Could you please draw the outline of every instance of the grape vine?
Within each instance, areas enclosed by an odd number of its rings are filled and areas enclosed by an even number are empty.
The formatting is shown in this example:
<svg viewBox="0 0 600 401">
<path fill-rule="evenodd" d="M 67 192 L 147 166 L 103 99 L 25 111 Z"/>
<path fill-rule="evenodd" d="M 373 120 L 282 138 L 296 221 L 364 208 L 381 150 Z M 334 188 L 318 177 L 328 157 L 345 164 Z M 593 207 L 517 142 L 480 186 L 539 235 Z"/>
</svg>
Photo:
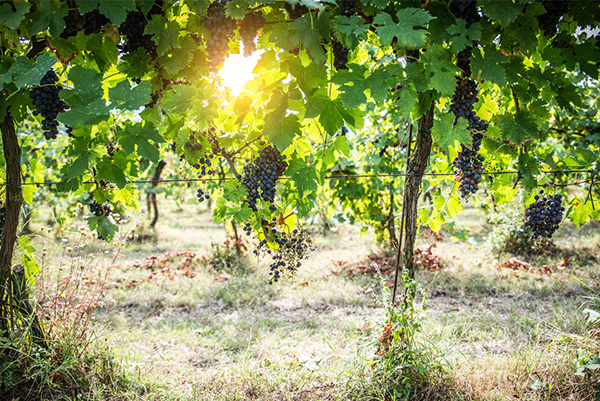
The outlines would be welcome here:
<svg viewBox="0 0 600 401">
<path fill-rule="evenodd" d="M 4 235 L 4 231 L 6 222 L 6 207 L 1 205 L 3 204 L 2 200 L 0 200 L 0 241 L 1 241 Z"/>
</svg>

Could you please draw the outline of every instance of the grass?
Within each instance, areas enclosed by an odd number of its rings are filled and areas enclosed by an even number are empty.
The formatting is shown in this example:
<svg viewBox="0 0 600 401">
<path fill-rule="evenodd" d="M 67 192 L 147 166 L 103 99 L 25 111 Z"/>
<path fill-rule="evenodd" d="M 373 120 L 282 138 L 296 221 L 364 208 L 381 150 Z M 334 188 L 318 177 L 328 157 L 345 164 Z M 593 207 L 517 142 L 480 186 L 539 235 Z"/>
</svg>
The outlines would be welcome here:
<svg viewBox="0 0 600 401">
<path fill-rule="evenodd" d="M 381 334 L 384 310 L 373 300 L 383 294 L 378 277 L 349 274 L 350 267 L 366 263 L 367 254 L 378 251 L 371 236 L 362 237 L 357 229 L 341 225 L 337 232 L 315 236 L 316 252 L 304 263 L 293 283 L 269 286 L 266 262 L 252 259 L 250 267 L 219 272 L 200 263 L 201 256 L 209 253 L 211 243 L 221 243 L 227 238 L 223 228 L 212 223 L 205 208 L 190 204 L 182 211 L 161 199 L 161 216 L 156 234 L 145 231 L 146 239 L 127 246 L 110 276 L 103 307 L 97 309 L 93 322 L 100 344 L 112 350 L 127 377 L 144 385 L 123 390 L 122 399 L 165 400 L 302 400 L 375 399 L 360 391 L 361 381 L 370 379 L 368 364 L 376 349 L 373 344 Z M 600 246 L 599 224 L 588 224 L 579 231 L 565 222 L 555 237 L 556 249 L 550 254 L 517 255 L 534 266 L 555 265 L 567 256 L 572 264 L 562 269 L 555 268 L 551 274 L 496 268 L 511 255 L 492 252 L 482 244 L 491 228 L 477 211 L 469 207 L 457 217 L 457 228 L 467 230 L 476 243 L 451 242 L 449 233 L 433 249 L 445 266 L 441 272 L 418 271 L 417 279 L 428 291 L 428 306 L 422 335 L 444 359 L 444 374 L 433 379 L 431 386 L 413 399 L 426 400 L 532 400 L 593 399 L 592 381 L 574 377 L 576 359 L 598 351 L 597 342 L 589 337 L 584 314 L 578 311 L 588 295 L 598 290 Z M 168 263 L 174 278 L 159 274 L 147 279 L 161 268 L 150 269 L 135 263 L 150 255 L 192 250 L 197 255 L 191 266 L 195 277 L 184 276 L 176 258 Z M 420 237 L 419 246 L 424 247 L 432 240 Z M 226 273 L 230 278 L 220 281 L 216 273 Z"/>
</svg>

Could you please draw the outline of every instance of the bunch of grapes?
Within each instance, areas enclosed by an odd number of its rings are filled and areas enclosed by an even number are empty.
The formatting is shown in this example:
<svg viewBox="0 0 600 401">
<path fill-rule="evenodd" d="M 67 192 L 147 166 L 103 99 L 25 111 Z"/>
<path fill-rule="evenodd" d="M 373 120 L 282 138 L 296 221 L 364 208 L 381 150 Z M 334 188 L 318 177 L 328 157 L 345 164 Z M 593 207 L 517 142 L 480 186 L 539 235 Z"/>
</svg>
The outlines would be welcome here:
<svg viewBox="0 0 600 401">
<path fill-rule="evenodd" d="M 94 201 L 90 203 L 90 212 L 97 216 L 97 217 L 104 216 L 108 217 L 111 213 L 111 208 L 109 204 L 108 203 L 102 204 L 101 204 L 95 201 Z"/>
<path fill-rule="evenodd" d="M 292 20 L 295 20 L 301 17 L 309 12 L 309 10 L 306 6 L 298 4 L 297 4 L 293 6 L 291 4 L 287 3 L 286 3 L 284 7 L 287 12 Z"/>
<path fill-rule="evenodd" d="M 225 8 L 226 0 L 218 0 L 208 5 L 207 18 L 204 23 L 206 27 L 210 32 L 210 38 L 206 42 L 206 46 L 207 56 L 212 70 L 216 71 L 224 62 L 229 50 L 229 40 L 233 37 L 237 26 L 236 22 L 225 15 Z"/>
<path fill-rule="evenodd" d="M 333 41 L 332 45 L 332 49 L 334 58 L 334 63 L 333 61 L 334 67 L 338 70 L 348 70 L 347 65 L 349 52 L 347 48 L 344 47 L 341 43 L 337 41 Z"/>
<path fill-rule="evenodd" d="M 240 23 L 240 28 L 239 32 L 242 39 L 244 51 L 244 55 L 248 56 L 254 52 L 256 48 L 255 38 L 259 30 L 263 28 L 266 21 L 260 12 L 254 12 L 246 15 Z"/>
<path fill-rule="evenodd" d="M 68 105 L 60 99 L 59 92 L 63 89 L 61 85 L 56 85 L 58 77 L 52 68 L 45 74 L 40 83 L 40 86 L 33 88 L 30 92 L 30 96 L 32 103 L 36 108 L 33 114 L 36 115 L 41 114 L 43 118 L 42 125 L 44 132 L 44 136 L 46 140 L 55 139 L 58 133 L 58 121 L 55 120 L 58 115 L 68 109 Z"/>
<path fill-rule="evenodd" d="M 564 14 L 568 12 L 570 0 L 542 0 L 541 4 L 545 7 L 546 13 L 537 16 L 538 22 L 546 35 L 551 37 L 557 34 L 557 25 Z"/>
<path fill-rule="evenodd" d="M 357 1 L 355 0 L 341 0 L 340 9 L 340 14 L 341 16 L 350 17 L 354 15 L 356 11 L 355 7 Z"/>
<path fill-rule="evenodd" d="M 275 242 L 279 248 L 273 253 L 267 246 L 267 239 L 260 241 L 257 248 L 253 251 L 257 256 L 265 252 L 272 255 L 272 262 L 270 265 L 270 276 L 269 283 L 271 284 L 285 278 L 292 277 L 302 264 L 300 260 L 307 258 L 309 253 L 314 250 L 314 246 L 306 231 L 302 227 L 296 228 L 288 233 L 266 226 L 262 227 L 269 241 Z"/>
<path fill-rule="evenodd" d="M 476 131 L 486 131 L 488 127 L 488 124 L 477 116 L 474 110 L 473 106 L 478 100 L 478 90 L 476 82 L 471 79 L 459 79 L 452 99 L 452 103 L 449 110 L 454 113 L 458 117 L 467 118 L 469 125 L 469 129 Z"/>
<path fill-rule="evenodd" d="M 535 195 L 535 201 L 527 208 L 526 213 L 527 220 L 525 226 L 530 228 L 532 232 L 531 238 L 535 240 L 539 238 L 551 238 L 553 234 L 558 228 L 563 216 L 565 209 L 562 205 L 562 197 L 559 193 L 553 196 L 549 195 L 543 195 L 544 191 L 540 190 L 538 195 Z"/>
<path fill-rule="evenodd" d="M 247 203 L 252 211 L 257 211 L 256 203 L 261 198 L 269 203 L 273 203 L 276 191 L 275 190 L 276 183 L 283 174 L 288 165 L 284 157 L 274 145 L 268 145 L 261 150 L 259 156 L 249 163 L 244 166 L 244 175 L 240 182 L 248 189 Z"/>
<path fill-rule="evenodd" d="M 6 208 L 5 206 L 1 206 L 3 202 L 0 199 L 0 241 L 2 240 L 4 233 L 5 226 L 6 222 Z"/>
<path fill-rule="evenodd" d="M 466 22 L 466 28 L 468 28 L 474 23 L 478 22 L 481 17 L 478 11 L 477 4 L 477 0 L 450 0 L 450 10 L 453 15 L 457 18 L 464 19 Z"/>
<path fill-rule="evenodd" d="M 472 46 L 468 46 L 457 54 L 457 65 L 463 72 L 463 76 L 470 77 L 471 75 L 470 58 L 472 54 Z"/>
<path fill-rule="evenodd" d="M 69 2 L 69 13 L 63 18 L 65 22 L 65 28 L 59 36 L 62 38 L 66 38 L 74 36 L 80 31 L 83 31 L 86 36 L 94 33 L 98 33 L 109 21 L 107 17 L 99 12 L 98 9 L 88 12 L 81 15 L 78 11 L 75 4 L 73 2 Z"/>
<path fill-rule="evenodd" d="M 481 145 L 482 135 L 476 133 L 473 137 L 473 144 L 471 148 L 463 146 L 456 159 L 453 160 L 454 171 L 456 178 L 454 179 L 460 181 L 459 189 L 461 194 L 461 198 L 465 198 L 477 191 L 482 178 L 484 157 L 478 154 Z"/>
<path fill-rule="evenodd" d="M 163 0 L 156 0 L 151 8 L 146 15 L 138 9 L 137 11 L 130 11 L 123 22 L 119 27 L 119 32 L 126 37 L 125 43 L 122 47 L 122 51 L 126 53 L 131 53 L 141 48 L 145 50 L 152 58 L 156 58 L 157 54 L 156 51 L 157 47 L 151 36 L 144 34 L 148 21 L 153 17 L 151 16 L 162 14 L 162 10 Z"/>
<path fill-rule="evenodd" d="M 127 14 L 126 18 L 119 27 L 119 32 L 126 37 L 124 45 L 122 47 L 123 52 L 130 53 L 142 48 L 149 54 L 154 57 L 156 57 L 156 45 L 150 35 L 144 34 L 145 29 L 148 22 L 144 14 L 140 11 L 132 11 Z"/>
<path fill-rule="evenodd" d="M 208 200 L 210 199 L 210 195 L 207 193 L 205 193 L 203 189 L 199 189 L 198 188 L 196 197 L 197 195 L 198 202 L 202 203 L 204 200 Z"/>
</svg>

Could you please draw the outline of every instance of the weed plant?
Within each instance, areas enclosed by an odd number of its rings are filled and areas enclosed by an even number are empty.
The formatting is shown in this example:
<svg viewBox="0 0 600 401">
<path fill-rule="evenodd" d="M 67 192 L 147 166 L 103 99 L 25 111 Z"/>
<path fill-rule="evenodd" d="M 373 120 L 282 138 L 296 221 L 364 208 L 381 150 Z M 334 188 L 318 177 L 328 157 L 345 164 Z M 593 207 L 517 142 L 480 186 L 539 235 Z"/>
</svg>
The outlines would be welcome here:
<svg viewBox="0 0 600 401">
<path fill-rule="evenodd" d="M 127 393 L 138 384 L 129 380 L 108 347 L 98 342 L 92 327 L 92 317 L 97 307 L 102 306 L 102 298 L 107 288 L 107 280 L 127 240 L 135 236 L 135 227 L 112 244 L 97 247 L 97 242 L 85 226 L 80 226 L 72 238 L 66 238 L 50 254 L 46 245 L 41 252 L 38 274 L 29 274 L 29 284 L 35 287 L 34 297 L 36 301 L 37 311 L 45 333 L 45 343 L 32 343 L 25 329 L 20 332 L 0 333 L 0 400 L 101 400 L 116 399 L 115 394 Z"/>
<path fill-rule="evenodd" d="M 423 392 L 430 392 L 438 388 L 443 378 L 444 362 L 440 352 L 430 340 L 424 337 L 422 332 L 427 296 L 415 280 L 411 278 L 405 269 L 402 274 L 404 286 L 399 289 L 403 294 L 400 301 L 393 305 L 388 289 L 382 299 L 377 299 L 377 303 L 385 310 L 385 318 L 376 326 L 381 332 L 381 336 L 376 340 L 372 338 L 366 350 L 372 355 L 349 372 L 350 378 L 346 386 L 346 398 L 354 400 L 403 400 L 422 399 Z"/>
</svg>

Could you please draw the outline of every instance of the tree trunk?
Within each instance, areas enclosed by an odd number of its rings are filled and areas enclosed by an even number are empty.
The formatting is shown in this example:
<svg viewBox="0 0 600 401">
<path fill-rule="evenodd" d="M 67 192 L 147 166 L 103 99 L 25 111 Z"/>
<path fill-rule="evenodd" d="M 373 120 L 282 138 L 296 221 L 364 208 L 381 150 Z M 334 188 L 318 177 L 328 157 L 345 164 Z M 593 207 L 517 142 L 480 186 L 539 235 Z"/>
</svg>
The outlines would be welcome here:
<svg viewBox="0 0 600 401">
<path fill-rule="evenodd" d="M 18 265 L 11 269 L 14 248 L 17 238 L 17 233 L 21 209 L 23 201 L 21 167 L 21 151 L 15 129 L 15 124 L 11 114 L 7 111 L 5 116 L 0 125 L 0 129 L 2 137 L 4 155 L 6 162 L 6 191 L 5 196 L 6 216 L 2 239 L 0 245 L 0 330 L 11 331 L 21 320 L 19 315 L 26 319 L 34 341 L 39 344 L 45 345 L 43 333 L 36 315 L 28 299 L 28 292 L 26 286 L 24 267 Z"/>
<path fill-rule="evenodd" d="M 152 220 L 150 224 L 150 228 L 154 228 L 158 220 L 159 216 L 159 212 L 157 202 L 157 197 L 156 192 L 147 192 L 147 205 L 150 212 L 150 205 L 152 205 L 154 211 L 154 215 Z M 154 190 L 158 186 L 158 182 L 160 178 L 162 172 L 167 163 L 163 161 L 165 160 L 160 160 L 157 166 L 154 174 L 152 178 L 152 187 Z"/>
<path fill-rule="evenodd" d="M 414 278 L 414 249 L 416 237 L 418 213 L 418 201 L 421 191 L 420 189 L 423 175 L 427 166 L 432 144 L 431 129 L 433 125 L 434 109 L 433 103 L 428 111 L 417 121 L 418 127 L 414 150 L 410 159 L 407 161 L 409 173 L 406 178 L 403 201 L 404 229 L 405 242 L 403 250 L 403 256 L 404 268 L 408 270 L 410 278 Z"/>
</svg>

